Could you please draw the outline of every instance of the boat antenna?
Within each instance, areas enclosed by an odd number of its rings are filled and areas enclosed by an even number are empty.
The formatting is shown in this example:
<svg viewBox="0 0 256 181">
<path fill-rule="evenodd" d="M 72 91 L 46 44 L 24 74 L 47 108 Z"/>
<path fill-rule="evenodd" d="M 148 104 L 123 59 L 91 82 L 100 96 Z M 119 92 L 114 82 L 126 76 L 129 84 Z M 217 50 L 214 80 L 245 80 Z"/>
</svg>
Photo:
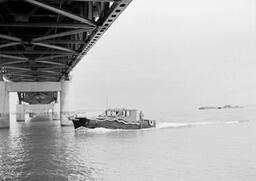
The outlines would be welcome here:
<svg viewBox="0 0 256 181">
<path fill-rule="evenodd" d="M 107 110 L 109 106 L 108 101 L 108 96 L 106 96 L 106 108 Z"/>
</svg>

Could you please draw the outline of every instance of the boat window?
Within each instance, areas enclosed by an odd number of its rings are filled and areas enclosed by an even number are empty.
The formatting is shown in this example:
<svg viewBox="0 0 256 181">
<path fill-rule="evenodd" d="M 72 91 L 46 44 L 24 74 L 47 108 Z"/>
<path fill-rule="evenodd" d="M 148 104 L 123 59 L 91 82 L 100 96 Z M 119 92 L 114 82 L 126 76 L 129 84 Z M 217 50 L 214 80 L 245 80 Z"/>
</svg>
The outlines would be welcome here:
<svg viewBox="0 0 256 181">
<path fill-rule="evenodd" d="M 114 111 L 113 110 L 111 115 L 113 116 L 116 116 L 116 112 Z"/>
<path fill-rule="evenodd" d="M 107 116 L 111 116 L 111 111 L 107 111 L 106 114 Z"/>
<path fill-rule="evenodd" d="M 128 111 L 126 111 L 126 117 L 129 117 L 130 116 L 130 112 Z"/>
</svg>

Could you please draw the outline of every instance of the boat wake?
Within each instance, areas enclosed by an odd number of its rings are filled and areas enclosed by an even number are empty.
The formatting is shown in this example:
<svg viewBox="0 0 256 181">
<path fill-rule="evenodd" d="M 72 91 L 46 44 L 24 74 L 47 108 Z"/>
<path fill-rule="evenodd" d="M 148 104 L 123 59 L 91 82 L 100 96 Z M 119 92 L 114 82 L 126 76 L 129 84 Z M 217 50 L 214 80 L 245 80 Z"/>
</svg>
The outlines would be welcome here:
<svg viewBox="0 0 256 181">
<path fill-rule="evenodd" d="M 249 120 L 241 120 L 239 121 L 224 121 L 226 122 L 220 121 L 209 121 L 191 122 L 157 122 L 156 128 L 142 129 L 126 130 L 128 129 L 114 129 L 100 128 L 90 129 L 84 128 L 80 128 L 80 131 L 85 131 L 86 133 L 99 134 L 103 134 L 119 132 L 138 131 L 146 131 L 158 129 L 173 128 L 178 128 L 191 127 L 204 126 L 208 125 L 227 124 L 237 124 L 242 123 L 249 122 Z"/>
<path fill-rule="evenodd" d="M 239 121 L 224 121 L 226 122 L 218 121 L 210 121 L 194 122 L 178 122 L 180 123 L 176 122 L 158 122 L 156 128 L 160 129 L 167 128 L 175 128 L 190 127 L 201 126 L 217 124 L 237 124 L 242 123 L 249 122 L 249 120 L 241 120 Z"/>
<path fill-rule="evenodd" d="M 118 129 L 114 129 L 100 128 L 95 128 L 93 129 L 86 129 L 86 132 L 90 133 L 99 134 L 103 134 L 107 133 L 118 132 L 128 131 L 130 130 Z"/>
</svg>

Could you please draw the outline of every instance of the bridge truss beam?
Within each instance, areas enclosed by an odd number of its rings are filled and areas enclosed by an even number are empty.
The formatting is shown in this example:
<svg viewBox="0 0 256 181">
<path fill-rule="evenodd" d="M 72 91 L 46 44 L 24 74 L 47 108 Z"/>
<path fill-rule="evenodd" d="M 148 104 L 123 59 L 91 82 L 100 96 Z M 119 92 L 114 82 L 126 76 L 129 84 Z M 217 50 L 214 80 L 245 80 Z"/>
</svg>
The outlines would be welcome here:
<svg viewBox="0 0 256 181">
<path fill-rule="evenodd" d="M 0 72 L 5 78 L 14 82 L 32 82 L 59 81 L 67 75 L 87 53 L 122 12 L 129 4 L 132 0 L 25 0 L 21 1 L 11 0 L 0 0 Z"/>
</svg>

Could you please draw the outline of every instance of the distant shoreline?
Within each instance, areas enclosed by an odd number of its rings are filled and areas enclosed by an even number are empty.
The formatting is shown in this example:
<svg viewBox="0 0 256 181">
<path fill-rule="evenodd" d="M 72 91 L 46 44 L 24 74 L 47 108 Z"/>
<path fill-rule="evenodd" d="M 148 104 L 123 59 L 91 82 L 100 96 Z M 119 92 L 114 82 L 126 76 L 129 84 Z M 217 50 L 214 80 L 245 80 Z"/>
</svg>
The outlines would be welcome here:
<svg viewBox="0 0 256 181">
<path fill-rule="evenodd" d="M 222 106 L 217 106 L 219 107 L 209 106 L 200 107 L 197 109 L 202 110 L 208 110 L 215 109 L 213 110 L 218 109 L 230 109 L 243 108 L 243 106 L 239 106 L 237 105 L 233 106 L 229 105 L 226 105 Z"/>
</svg>

